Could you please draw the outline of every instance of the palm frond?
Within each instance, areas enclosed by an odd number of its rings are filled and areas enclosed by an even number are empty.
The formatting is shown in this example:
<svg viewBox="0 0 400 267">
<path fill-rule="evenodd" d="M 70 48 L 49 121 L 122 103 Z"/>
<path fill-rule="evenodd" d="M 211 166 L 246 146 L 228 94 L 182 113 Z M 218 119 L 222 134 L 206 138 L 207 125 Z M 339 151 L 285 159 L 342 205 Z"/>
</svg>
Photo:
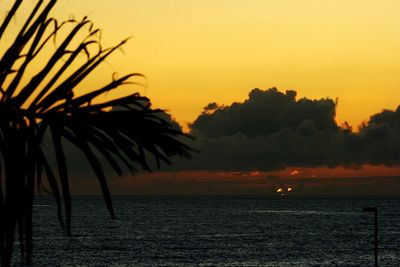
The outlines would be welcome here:
<svg viewBox="0 0 400 267">
<path fill-rule="evenodd" d="M 1 24 L 0 29 L 0 40 L 1 38 L 8 26 L 11 20 L 14 16 L 17 11 L 22 3 L 22 0 L 16 0 L 11 9 L 8 13 L 6 17 Z"/>
<path fill-rule="evenodd" d="M 65 215 L 67 234 L 71 236 L 71 199 L 70 190 L 69 179 L 67 171 L 67 167 L 66 160 L 61 138 L 61 131 L 59 121 L 51 126 L 51 131 L 56 158 L 59 175 L 63 196 L 65 211 Z"/>
<path fill-rule="evenodd" d="M 56 4 L 56 0 L 38 0 L 16 34 L 15 38 L 0 57 L 0 254 L 1 266 L 10 266 L 12 258 L 16 233 L 18 233 L 21 255 L 29 264 L 32 256 L 32 211 L 35 188 L 40 192 L 52 192 L 57 206 L 57 216 L 60 223 L 70 236 L 72 207 L 67 161 L 65 153 L 65 144 L 74 145 L 86 157 L 99 183 L 109 213 L 113 218 L 114 214 L 111 196 L 102 163 L 106 161 L 119 176 L 126 170 L 134 173 L 141 169 L 151 171 L 149 160 L 153 158 L 158 168 L 163 164 L 172 164 L 171 158 L 176 156 L 189 157 L 192 150 L 189 146 L 182 142 L 182 138 L 191 138 L 180 130 L 173 127 L 169 121 L 163 117 L 164 111 L 151 108 L 149 99 L 131 90 L 127 85 L 140 83 L 132 79 L 145 76 L 139 73 L 133 73 L 117 78 L 86 93 L 81 93 L 79 86 L 101 64 L 113 53 L 126 43 L 127 39 L 112 47 L 103 48 L 98 37 L 100 31 L 86 17 L 79 21 L 71 19 L 60 23 L 49 15 Z M 11 20 L 21 8 L 22 0 L 18 0 L 12 3 L 11 8 L 0 25 L 0 41 L 8 29 Z M 66 26 L 71 27 L 60 43 L 54 42 L 55 49 L 47 61 L 40 62 L 39 58 L 51 40 L 56 38 Z M 106 99 L 108 92 L 120 90 L 122 97 Z M 40 63 L 39 71 L 33 73 L 28 71 L 30 66 Z M 87 57 L 83 63 L 78 58 L 82 53 Z M 45 146 L 52 146 L 52 153 L 45 152 Z M 42 184 L 45 176 L 49 189 Z M 52 164 L 49 157 L 54 157 L 56 164 Z M 28 77 L 26 84 L 21 81 Z"/>
</svg>

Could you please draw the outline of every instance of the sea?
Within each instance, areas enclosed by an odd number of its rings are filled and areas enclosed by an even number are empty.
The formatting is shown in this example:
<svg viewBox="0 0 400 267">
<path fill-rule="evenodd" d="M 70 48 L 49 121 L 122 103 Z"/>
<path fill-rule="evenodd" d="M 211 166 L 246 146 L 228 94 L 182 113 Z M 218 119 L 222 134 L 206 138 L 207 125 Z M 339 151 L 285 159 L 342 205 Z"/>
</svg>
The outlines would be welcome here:
<svg viewBox="0 0 400 267">
<path fill-rule="evenodd" d="M 72 237 L 67 237 L 57 221 L 55 201 L 49 197 L 39 197 L 34 202 L 34 248 L 33 265 L 42 267 L 77 266 L 236 266 L 374 266 L 374 256 L 375 226 L 374 213 L 363 211 L 364 207 L 378 207 L 378 258 L 379 266 L 400 266 L 400 198 L 392 197 L 383 198 L 371 197 L 248 197 L 228 196 L 220 197 L 198 196 L 194 197 L 188 196 L 161 197 L 155 196 L 138 197 L 125 196 L 113 198 L 116 219 L 110 219 L 102 197 L 73 197 Z M 12 266 L 20 266 L 17 259 Z"/>
</svg>

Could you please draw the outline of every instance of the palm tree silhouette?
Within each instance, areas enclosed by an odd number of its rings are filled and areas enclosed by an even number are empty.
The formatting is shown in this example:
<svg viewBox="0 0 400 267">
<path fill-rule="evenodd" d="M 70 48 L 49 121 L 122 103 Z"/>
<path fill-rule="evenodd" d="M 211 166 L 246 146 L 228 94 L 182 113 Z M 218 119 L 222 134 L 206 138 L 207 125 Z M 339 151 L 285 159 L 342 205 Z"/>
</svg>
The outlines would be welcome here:
<svg viewBox="0 0 400 267">
<path fill-rule="evenodd" d="M 83 93 L 78 88 L 82 81 L 112 53 L 121 47 L 126 40 L 111 48 L 103 48 L 100 43 L 99 32 L 85 16 L 80 22 L 73 19 L 60 23 L 49 16 L 57 0 L 42 1 L 38 0 L 18 30 L 12 29 L 15 34 L 15 39 L 0 55 L 0 250 L 1 266 L 9 266 L 13 255 L 14 237 L 18 236 L 22 259 L 30 264 L 32 255 L 32 212 L 35 187 L 40 191 L 45 189 L 42 182 L 46 178 L 49 189 L 56 201 L 58 218 L 68 234 L 71 235 L 71 205 L 70 190 L 64 146 L 66 141 L 78 148 L 86 157 L 97 177 L 110 215 L 114 216 L 111 197 L 101 163 L 101 158 L 105 159 L 117 174 L 121 175 L 125 167 L 133 173 L 140 168 L 149 170 L 148 157 L 153 155 L 159 167 L 160 161 L 169 164 L 172 156 L 190 157 L 191 148 L 182 141 L 181 137 L 188 137 L 181 130 L 174 128 L 159 109 L 152 109 L 147 98 L 134 93 L 108 100 L 103 96 L 111 91 L 120 90 L 121 86 L 132 82 L 131 78 L 143 76 L 137 73 L 130 74 L 117 78 L 99 88 Z M 10 23 L 22 4 L 23 0 L 17 0 L 10 4 L 9 10 L 0 26 L 0 42 L 6 32 L 10 30 Z M 42 63 L 40 56 L 47 51 L 46 47 L 59 35 L 63 36 L 62 42 L 54 45 L 55 49 L 46 61 Z M 51 139 L 52 153 L 45 150 L 43 144 L 46 136 Z M 40 68 L 34 72 L 26 70 L 39 61 Z M 51 164 L 49 157 L 56 158 L 56 164 Z M 86 37 L 79 40 L 82 33 Z M 87 59 L 82 61 L 82 54 Z"/>
</svg>

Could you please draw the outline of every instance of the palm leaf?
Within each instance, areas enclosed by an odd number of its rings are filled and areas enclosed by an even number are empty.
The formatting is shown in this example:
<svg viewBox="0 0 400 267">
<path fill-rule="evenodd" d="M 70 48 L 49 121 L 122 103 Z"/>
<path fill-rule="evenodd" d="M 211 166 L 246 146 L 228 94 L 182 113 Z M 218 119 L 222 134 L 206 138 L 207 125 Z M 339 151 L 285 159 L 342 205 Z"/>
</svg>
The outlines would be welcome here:
<svg viewBox="0 0 400 267">
<path fill-rule="evenodd" d="M 65 210 L 65 214 L 67 234 L 71 236 L 71 203 L 70 188 L 66 162 L 65 155 L 62 144 L 62 135 L 60 127 L 57 122 L 57 124 L 51 126 L 51 131 L 54 147 L 55 153 L 61 185 L 63 196 Z"/>
<path fill-rule="evenodd" d="M 105 202 L 111 217 L 115 217 L 113 209 L 111 196 L 107 183 L 106 178 L 103 172 L 100 162 L 90 148 L 90 147 L 87 142 L 86 142 L 82 139 L 72 139 L 70 136 L 69 140 L 73 142 L 76 146 L 80 148 L 83 153 L 84 153 L 90 164 L 98 179 Z"/>
<path fill-rule="evenodd" d="M 103 48 L 98 37 L 100 31 L 85 17 L 81 21 L 71 20 L 60 23 L 49 15 L 57 1 L 53 0 L 44 1 L 38 0 L 16 34 L 15 38 L 0 57 L 0 254 L 1 266 L 10 266 L 12 259 L 15 235 L 17 230 L 21 254 L 29 264 L 32 256 L 32 213 L 35 185 L 39 192 L 50 192 L 54 197 L 57 207 L 57 216 L 60 223 L 67 230 L 67 234 L 71 236 L 71 223 L 72 205 L 66 155 L 63 148 L 67 144 L 72 145 L 79 149 L 87 159 L 98 181 L 110 216 L 114 216 L 112 201 L 102 162 L 106 161 L 119 176 L 126 170 L 134 173 L 140 169 L 151 170 L 149 161 L 152 157 L 159 168 L 163 164 L 171 164 L 174 156 L 189 157 L 193 150 L 181 140 L 187 137 L 181 130 L 173 128 L 170 122 L 163 118 L 164 111 L 152 108 L 148 99 L 131 90 L 127 85 L 140 83 L 131 79 L 144 76 L 138 73 L 132 73 L 110 81 L 85 94 L 80 93 L 78 87 L 89 75 L 113 53 L 126 43 L 127 39 L 112 47 Z M 59 44 L 55 44 L 55 51 L 36 73 L 29 73 L 30 78 L 26 84 L 22 83 L 29 67 L 38 63 L 38 59 L 50 40 L 55 38 L 67 24 L 73 26 Z M 10 22 L 20 8 L 22 0 L 16 0 L 0 25 L 0 41 L 9 28 Z M 119 90 L 125 95 L 118 98 L 106 99 L 107 92 Z M 78 56 L 82 54 L 86 55 L 86 62 L 77 63 Z M 86 36 L 81 42 L 76 42 L 78 36 L 86 31 Z M 43 177 L 47 178 L 49 189 L 44 188 Z M 45 153 L 46 146 L 52 146 L 52 153 Z M 51 165 L 49 157 L 55 157 L 56 164 Z M 92 45 L 98 49 L 93 52 Z"/>
<path fill-rule="evenodd" d="M 15 14 L 19 8 L 22 3 L 22 0 L 16 0 L 11 9 L 8 13 L 6 17 L 2 23 L 0 27 L 0 40 L 1 38 L 9 24 L 12 18 Z"/>
</svg>

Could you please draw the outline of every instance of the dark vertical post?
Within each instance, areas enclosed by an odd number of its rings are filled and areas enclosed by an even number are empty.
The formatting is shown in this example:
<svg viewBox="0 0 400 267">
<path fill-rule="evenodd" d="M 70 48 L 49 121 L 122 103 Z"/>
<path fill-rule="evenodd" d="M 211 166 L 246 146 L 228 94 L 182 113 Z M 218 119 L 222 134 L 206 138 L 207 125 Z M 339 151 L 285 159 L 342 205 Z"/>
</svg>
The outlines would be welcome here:
<svg viewBox="0 0 400 267">
<path fill-rule="evenodd" d="M 375 267 L 378 267 L 378 220 L 377 207 L 367 207 L 362 209 L 364 210 L 362 211 L 369 212 L 374 212 L 374 222 L 375 230 L 374 228 L 375 238 L 374 246 L 375 248 Z"/>
</svg>

